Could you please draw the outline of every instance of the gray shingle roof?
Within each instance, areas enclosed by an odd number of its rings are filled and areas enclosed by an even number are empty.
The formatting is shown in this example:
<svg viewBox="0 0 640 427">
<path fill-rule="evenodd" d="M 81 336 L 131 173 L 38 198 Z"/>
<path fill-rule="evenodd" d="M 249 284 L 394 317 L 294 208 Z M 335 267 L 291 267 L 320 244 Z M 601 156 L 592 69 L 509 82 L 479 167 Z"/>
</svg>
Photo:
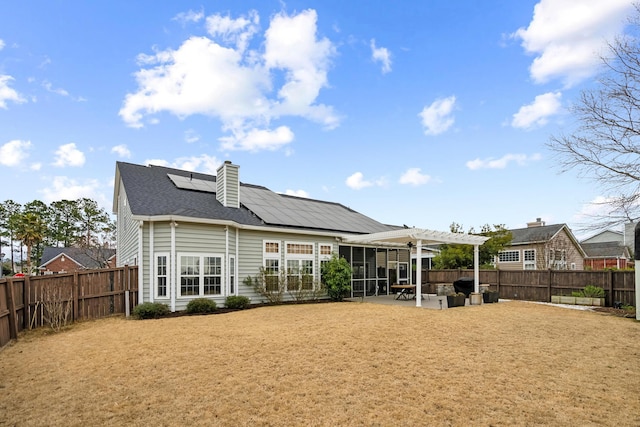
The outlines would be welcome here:
<svg viewBox="0 0 640 427">
<path fill-rule="evenodd" d="M 598 243 L 582 243 L 581 246 L 589 258 L 631 258 L 628 249 L 622 244 L 618 242 L 600 242 Z"/>
<path fill-rule="evenodd" d="M 565 225 L 563 224 L 556 224 L 552 225 L 531 227 L 510 230 L 512 234 L 513 238 L 511 245 L 526 244 L 545 242 L 549 240 L 559 232 Z"/>
<path fill-rule="evenodd" d="M 214 193 L 180 188 L 169 178 L 168 174 L 190 177 L 194 179 L 215 182 L 216 176 L 159 166 L 145 166 L 118 162 L 117 167 L 124 185 L 129 205 L 133 215 L 146 216 L 175 215 L 195 218 L 232 221 L 242 225 L 283 227 L 345 232 L 367 233 L 391 230 L 397 228 L 379 222 L 337 203 L 278 194 L 262 186 L 240 183 L 240 208 L 225 207 L 216 198 Z M 257 205 L 252 210 L 251 199 L 256 196 L 256 191 L 267 196 L 274 208 L 268 211 Z M 319 217 L 327 217 L 327 211 L 336 221 L 320 221 Z M 243 192 L 246 193 L 246 205 L 243 201 Z"/>
<path fill-rule="evenodd" d="M 102 268 L 106 265 L 102 264 L 116 254 L 116 249 L 98 248 L 87 248 L 65 247 L 45 247 L 41 258 L 40 267 L 43 267 L 60 255 L 63 254 L 75 261 L 82 267 L 89 269 Z"/>
</svg>

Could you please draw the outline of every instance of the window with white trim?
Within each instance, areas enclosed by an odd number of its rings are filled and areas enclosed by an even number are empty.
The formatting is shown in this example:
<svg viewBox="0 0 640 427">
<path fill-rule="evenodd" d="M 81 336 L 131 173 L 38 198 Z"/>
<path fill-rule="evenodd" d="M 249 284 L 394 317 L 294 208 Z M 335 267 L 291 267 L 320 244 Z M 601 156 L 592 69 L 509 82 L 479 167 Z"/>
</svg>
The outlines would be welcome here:
<svg viewBox="0 0 640 427">
<path fill-rule="evenodd" d="M 265 278 L 265 287 L 267 291 L 277 292 L 279 286 L 280 266 L 281 254 L 280 249 L 281 245 L 279 241 L 263 241 L 263 263 Z"/>
<path fill-rule="evenodd" d="M 155 298 L 169 298 L 168 285 L 168 267 L 169 255 L 164 253 L 157 253 L 155 259 Z"/>
<path fill-rule="evenodd" d="M 286 259 L 287 291 L 294 291 L 304 289 L 309 290 L 313 289 L 314 269 L 314 243 L 292 242 L 286 242 Z"/>
<path fill-rule="evenodd" d="M 524 265 L 525 266 L 523 266 L 525 270 L 535 270 L 536 268 L 536 253 L 535 249 L 526 249 L 523 251 Z"/>
<path fill-rule="evenodd" d="M 223 272 L 222 266 L 223 258 L 221 255 L 209 254 L 179 254 L 178 259 L 179 282 L 178 293 L 178 297 L 193 296 L 201 296 L 223 295 L 222 282 Z"/>
<path fill-rule="evenodd" d="M 324 265 L 330 261 L 333 253 L 333 247 L 332 245 L 324 244 L 320 244 L 319 247 L 319 255 L 320 269 L 321 275 L 324 267 Z M 322 280 L 322 276 L 321 276 L 321 280 Z"/>
<path fill-rule="evenodd" d="M 235 266 L 235 256 L 231 255 L 229 257 L 229 289 L 230 295 L 234 295 L 235 293 L 235 279 L 236 275 Z"/>
<path fill-rule="evenodd" d="M 510 250 L 508 251 L 503 251 L 499 252 L 498 256 L 499 262 L 519 262 L 520 260 L 520 251 L 516 250 Z"/>
</svg>

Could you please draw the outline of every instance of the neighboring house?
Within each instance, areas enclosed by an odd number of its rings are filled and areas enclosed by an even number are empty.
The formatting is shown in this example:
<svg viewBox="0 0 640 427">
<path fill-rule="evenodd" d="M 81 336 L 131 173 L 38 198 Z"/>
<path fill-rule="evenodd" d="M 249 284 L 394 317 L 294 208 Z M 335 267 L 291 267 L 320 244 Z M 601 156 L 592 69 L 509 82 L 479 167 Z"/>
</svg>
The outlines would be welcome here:
<svg viewBox="0 0 640 427">
<path fill-rule="evenodd" d="M 582 241 L 581 245 L 586 254 L 584 265 L 585 269 L 600 270 L 610 268 L 624 269 L 630 267 L 632 258 L 629 247 L 625 245 L 625 238 L 624 233 L 610 230 L 605 230 L 589 238 Z"/>
<path fill-rule="evenodd" d="M 116 266 L 116 249 L 98 248 L 56 247 L 45 247 L 41 259 L 39 269 L 42 274 L 67 273 L 87 269 L 112 268 Z"/>
<path fill-rule="evenodd" d="M 530 270 L 543 269 L 566 270 L 582 270 L 584 266 L 584 259 L 586 255 L 580 244 L 568 226 L 563 224 L 546 225 L 539 217 L 535 222 L 528 223 L 526 228 L 514 229 L 510 230 L 513 238 L 510 247 L 499 253 L 495 263 L 497 268 L 503 270 Z"/>
<path fill-rule="evenodd" d="M 322 263 L 329 260 L 333 254 L 338 254 L 349 262 L 353 270 L 351 286 L 353 296 L 388 294 L 392 283 L 410 283 L 410 240 L 419 245 L 437 242 L 456 242 L 477 245 L 487 239 L 471 236 L 462 236 L 419 229 L 407 229 L 380 223 L 341 204 L 275 193 L 265 187 L 239 182 L 239 166 L 227 161 L 218 168 L 216 176 L 152 165 L 146 166 L 117 162 L 114 187 L 113 212 L 117 215 L 118 265 L 138 265 L 139 285 L 138 302 L 165 302 L 172 311 L 184 310 L 189 301 L 198 297 L 207 297 L 222 305 L 228 295 L 241 295 L 249 297 L 252 303 L 263 302 L 263 295 L 243 283 L 246 278 L 257 276 L 262 268 L 268 275 L 287 278 L 284 299 L 292 299 L 291 284 L 306 286 L 313 291 L 319 282 Z"/>
</svg>

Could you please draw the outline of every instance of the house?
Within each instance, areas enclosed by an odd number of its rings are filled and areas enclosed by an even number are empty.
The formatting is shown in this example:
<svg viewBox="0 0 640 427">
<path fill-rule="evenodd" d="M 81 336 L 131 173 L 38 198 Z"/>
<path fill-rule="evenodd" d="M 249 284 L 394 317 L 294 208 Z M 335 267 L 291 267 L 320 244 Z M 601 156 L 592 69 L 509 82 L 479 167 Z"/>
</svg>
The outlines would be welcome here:
<svg viewBox="0 0 640 427">
<path fill-rule="evenodd" d="M 40 262 L 39 271 L 43 274 L 68 273 L 80 270 L 88 269 L 111 268 L 116 266 L 116 249 L 100 248 L 60 247 L 45 247 Z"/>
<path fill-rule="evenodd" d="M 252 303 L 261 302 L 261 294 L 243 283 L 246 278 L 258 275 L 261 270 L 272 277 L 286 275 L 285 299 L 292 299 L 291 291 L 299 290 L 300 283 L 314 290 L 320 280 L 321 265 L 335 253 L 346 259 L 352 268 L 351 296 L 389 294 L 392 283 L 410 283 L 410 243 L 421 250 L 421 245 L 442 242 L 480 244 L 487 239 L 476 236 L 463 236 L 383 224 L 338 203 L 278 194 L 264 187 L 240 182 L 239 166 L 226 161 L 218 168 L 215 176 L 153 165 L 145 166 L 117 161 L 114 188 L 113 211 L 117 216 L 117 231 L 118 265 L 138 265 L 139 285 L 138 302 L 164 302 L 174 311 L 185 309 L 189 301 L 198 297 L 207 297 L 222 305 L 228 295 L 241 295 L 249 297 Z M 298 287 L 289 290 L 291 283 Z"/>
<path fill-rule="evenodd" d="M 609 268 L 624 269 L 630 267 L 632 263 L 632 259 L 629 247 L 625 243 L 625 237 L 624 233 L 611 230 L 606 230 L 582 241 L 581 245 L 586 254 L 584 265 L 585 269 L 600 270 Z"/>
<path fill-rule="evenodd" d="M 497 268 L 503 270 L 529 270 L 544 269 L 567 270 L 582 270 L 584 265 L 584 259 L 586 255 L 580 244 L 568 226 L 564 224 L 545 225 L 545 222 L 538 217 L 536 221 L 527 223 L 527 228 L 511 229 L 512 239 L 510 247 L 500 252 L 495 262 Z"/>
</svg>

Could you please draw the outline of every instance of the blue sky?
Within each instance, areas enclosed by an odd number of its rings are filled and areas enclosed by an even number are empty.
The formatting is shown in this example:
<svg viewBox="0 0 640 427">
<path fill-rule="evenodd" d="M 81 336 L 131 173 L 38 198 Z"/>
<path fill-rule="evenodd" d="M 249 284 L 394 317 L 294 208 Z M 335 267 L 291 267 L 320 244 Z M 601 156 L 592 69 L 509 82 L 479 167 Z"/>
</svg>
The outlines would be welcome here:
<svg viewBox="0 0 640 427">
<path fill-rule="evenodd" d="M 226 159 L 240 166 L 241 181 L 263 185 L 275 191 L 341 203 L 380 221 L 446 231 L 453 222 L 478 229 L 485 223 L 517 228 L 540 217 L 548 223 L 568 223 L 576 233 L 596 207 L 591 203 L 608 197 L 594 183 L 573 173 L 560 174 L 557 162 L 546 146 L 550 135 L 571 131 L 574 123 L 567 109 L 583 90 L 593 87 L 605 41 L 624 31 L 626 20 L 633 11 L 631 0 L 451 2 L 447 0 L 354 2 L 336 1 L 90 1 L 7 1 L 0 8 L 0 201 L 12 199 L 20 203 L 91 197 L 110 212 L 115 162 L 151 163 L 211 173 Z"/>
</svg>

